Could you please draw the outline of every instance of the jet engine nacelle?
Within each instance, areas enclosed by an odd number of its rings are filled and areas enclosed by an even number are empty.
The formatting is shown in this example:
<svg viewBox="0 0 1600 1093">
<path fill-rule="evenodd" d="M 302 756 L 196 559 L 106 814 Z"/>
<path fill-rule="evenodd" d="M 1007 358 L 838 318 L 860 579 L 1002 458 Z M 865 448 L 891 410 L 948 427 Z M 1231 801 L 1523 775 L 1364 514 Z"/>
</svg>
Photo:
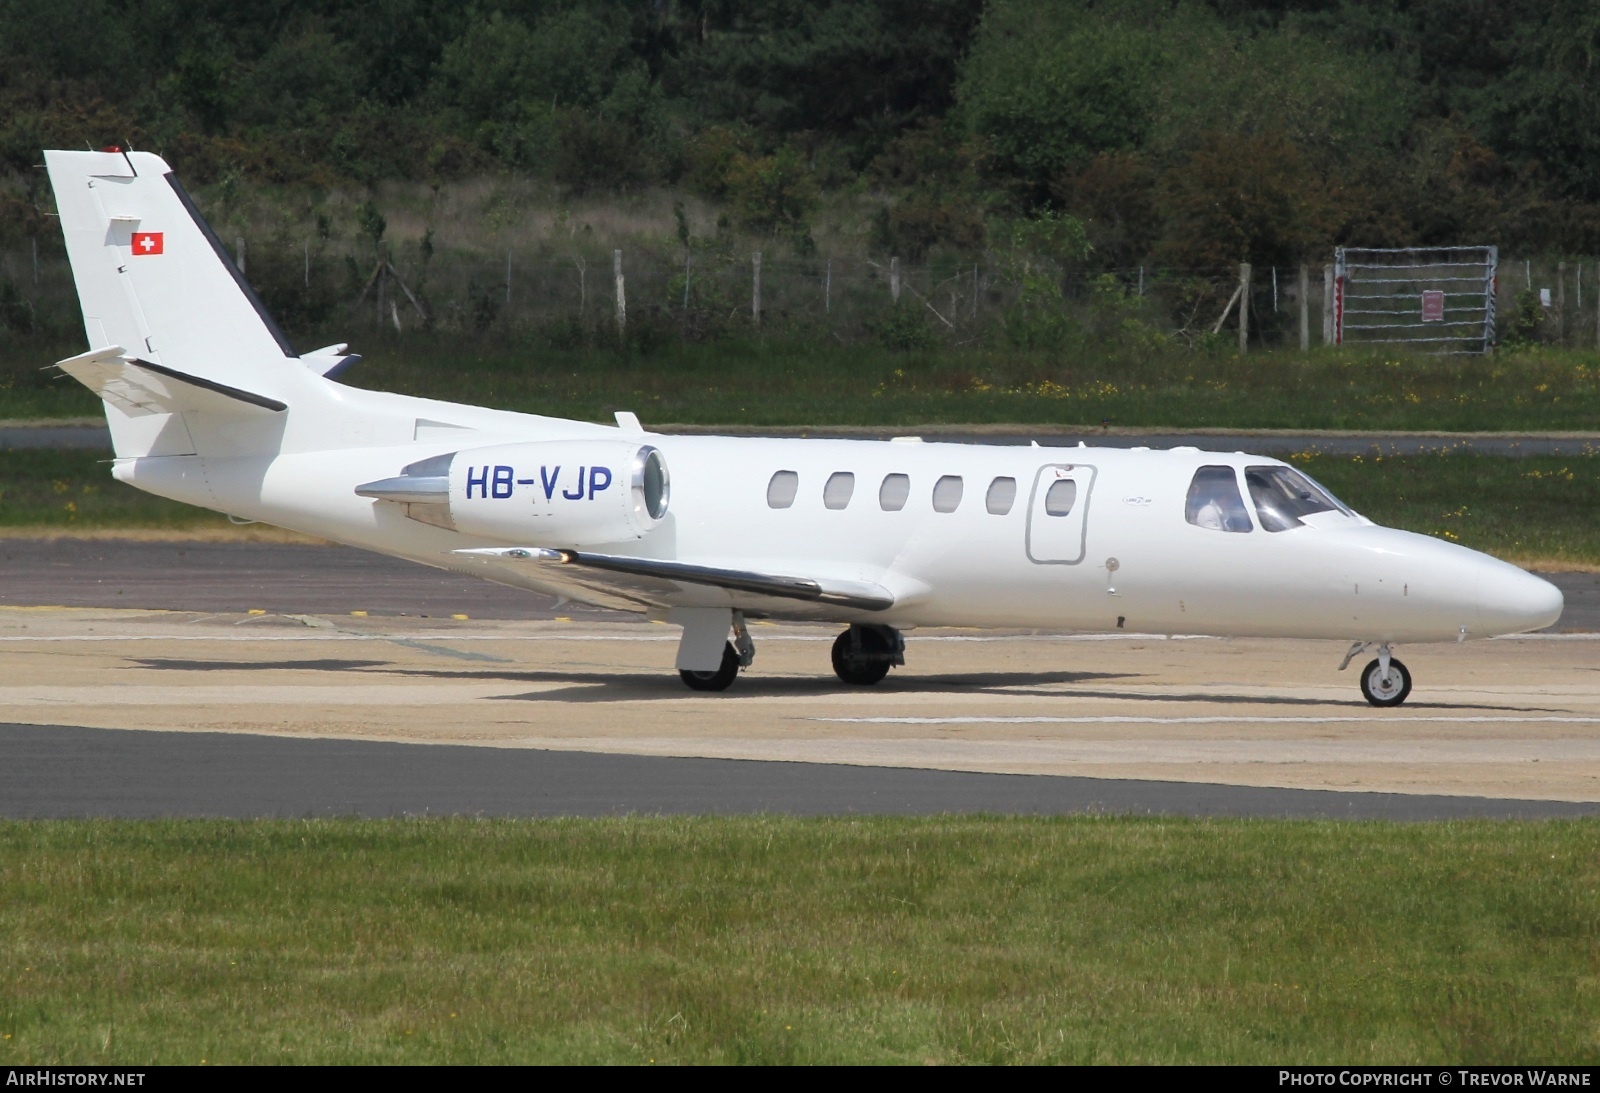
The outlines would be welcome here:
<svg viewBox="0 0 1600 1093">
<path fill-rule="evenodd" d="M 579 547 L 638 539 L 657 526 L 667 513 L 671 488 L 663 454 L 652 445 L 604 440 L 532 442 L 462 450 L 453 455 L 448 470 L 448 500 L 450 519 L 457 530 L 522 544 L 559 547 Z"/>
</svg>

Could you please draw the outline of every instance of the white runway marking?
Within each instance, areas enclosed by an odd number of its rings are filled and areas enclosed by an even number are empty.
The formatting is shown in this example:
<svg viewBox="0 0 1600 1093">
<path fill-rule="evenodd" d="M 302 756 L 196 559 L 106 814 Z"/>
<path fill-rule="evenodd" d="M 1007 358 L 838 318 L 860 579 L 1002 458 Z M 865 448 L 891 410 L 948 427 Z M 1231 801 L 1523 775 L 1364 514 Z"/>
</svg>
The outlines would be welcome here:
<svg viewBox="0 0 1600 1093">
<path fill-rule="evenodd" d="M 1600 717 L 1564 716 L 1527 717 L 1509 716 L 1415 716 L 1408 717 L 1348 716 L 1212 716 L 1160 717 L 1107 715 L 1075 717 L 1063 716 L 966 716 L 932 717 L 897 716 L 851 717 L 807 717 L 812 721 L 840 723 L 929 725 L 992 724 L 1073 724 L 1077 725 L 1132 724 L 1178 725 L 1183 724 L 1301 724 L 1368 723 L 1384 726 L 1416 722 L 1511 724 L 1569 723 L 1580 724 L 1600 724 Z"/>
</svg>

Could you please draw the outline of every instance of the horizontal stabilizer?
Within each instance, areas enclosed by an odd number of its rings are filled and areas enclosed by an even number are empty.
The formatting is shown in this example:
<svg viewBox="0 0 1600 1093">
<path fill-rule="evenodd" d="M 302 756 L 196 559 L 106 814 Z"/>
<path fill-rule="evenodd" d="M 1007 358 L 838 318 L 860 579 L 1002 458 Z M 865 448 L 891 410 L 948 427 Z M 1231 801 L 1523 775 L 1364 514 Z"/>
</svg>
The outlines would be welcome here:
<svg viewBox="0 0 1600 1093">
<path fill-rule="evenodd" d="M 895 597 L 888 590 L 868 582 L 812 579 L 698 565 L 688 563 L 537 547 L 520 548 L 479 548 L 453 551 L 454 555 L 477 560 L 518 562 L 554 566 L 570 566 L 624 576 L 719 588 L 731 591 L 873 611 L 884 610 L 894 605 Z"/>
<path fill-rule="evenodd" d="M 347 353 L 348 343 L 338 343 L 300 355 L 300 363 L 315 373 L 331 379 L 340 375 L 361 361 L 362 355 Z"/>
<path fill-rule="evenodd" d="M 58 362 L 56 367 L 84 384 L 105 401 L 132 416 L 179 413 L 196 410 L 231 416 L 280 413 L 288 407 L 281 401 L 178 371 L 158 364 L 126 356 L 122 346 L 108 346 Z"/>
</svg>

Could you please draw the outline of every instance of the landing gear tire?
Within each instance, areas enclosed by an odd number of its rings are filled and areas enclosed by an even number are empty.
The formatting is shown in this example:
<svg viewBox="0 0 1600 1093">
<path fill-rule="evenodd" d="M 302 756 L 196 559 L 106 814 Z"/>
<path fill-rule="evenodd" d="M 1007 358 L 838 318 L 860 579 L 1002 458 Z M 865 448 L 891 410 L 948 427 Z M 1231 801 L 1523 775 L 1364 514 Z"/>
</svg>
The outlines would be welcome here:
<svg viewBox="0 0 1600 1093">
<path fill-rule="evenodd" d="M 716 670 L 704 671 L 680 669 L 679 673 L 683 682 L 692 690 L 707 692 L 719 692 L 728 689 L 738 675 L 741 665 L 740 655 L 732 643 L 725 643 L 721 665 Z"/>
<path fill-rule="evenodd" d="M 892 664 L 895 650 L 888 636 L 876 627 L 854 626 L 839 635 L 832 647 L 832 665 L 838 677 L 845 683 L 860 686 L 869 686 L 880 682 L 887 674 Z"/>
<path fill-rule="evenodd" d="M 1388 672 L 1385 676 L 1378 658 L 1373 660 L 1362 670 L 1360 681 L 1361 690 L 1368 703 L 1378 707 L 1393 707 L 1402 704 L 1411 693 L 1412 681 L 1409 671 L 1398 659 L 1390 658 Z"/>
</svg>

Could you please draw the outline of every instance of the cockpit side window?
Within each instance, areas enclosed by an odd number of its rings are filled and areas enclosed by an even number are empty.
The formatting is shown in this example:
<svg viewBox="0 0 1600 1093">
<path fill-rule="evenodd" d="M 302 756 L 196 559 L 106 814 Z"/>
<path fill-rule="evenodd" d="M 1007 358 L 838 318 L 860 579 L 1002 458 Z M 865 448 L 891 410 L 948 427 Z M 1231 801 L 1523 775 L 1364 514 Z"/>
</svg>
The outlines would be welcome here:
<svg viewBox="0 0 1600 1093">
<path fill-rule="evenodd" d="M 1245 469 L 1245 478 L 1262 527 L 1269 532 L 1288 530 L 1302 525 L 1301 517 L 1318 512 L 1335 511 L 1350 515 L 1350 510 L 1316 483 L 1292 468 L 1277 466 L 1253 466 Z"/>
<path fill-rule="evenodd" d="M 1231 466 L 1201 466 L 1194 475 L 1186 500 L 1185 517 L 1188 522 L 1199 527 L 1233 533 L 1246 533 L 1254 530 L 1239 490 L 1235 470 Z"/>
</svg>

